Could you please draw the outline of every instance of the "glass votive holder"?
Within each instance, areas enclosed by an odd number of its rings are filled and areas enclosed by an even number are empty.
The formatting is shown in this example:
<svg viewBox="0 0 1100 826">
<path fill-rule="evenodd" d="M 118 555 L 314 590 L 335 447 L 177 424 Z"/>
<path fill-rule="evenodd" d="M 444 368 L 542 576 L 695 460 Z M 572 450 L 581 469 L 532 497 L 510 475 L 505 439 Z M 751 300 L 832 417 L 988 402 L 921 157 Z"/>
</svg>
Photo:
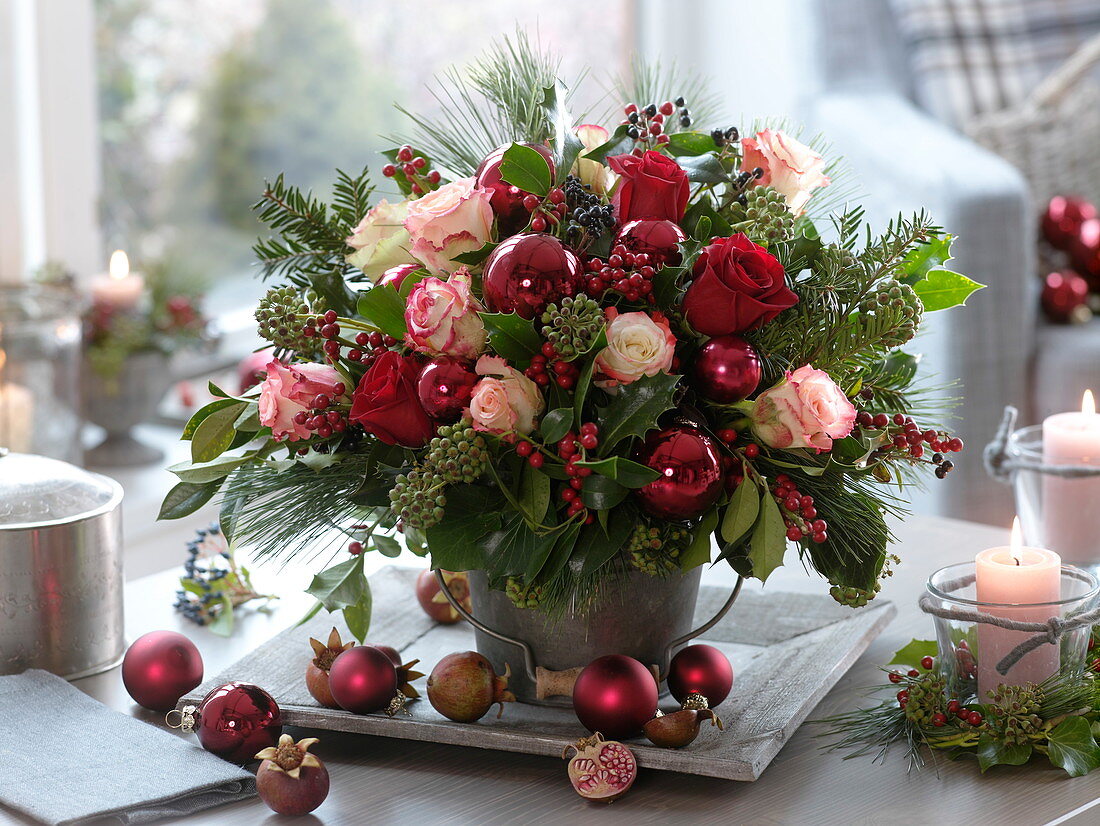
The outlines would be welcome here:
<svg viewBox="0 0 1100 826">
<path fill-rule="evenodd" d="M 1001 684 L 1016 685 L 1039 683 L 1055 674 L 1081 670 L 1085 666 L 1091 622 L 1062 630 L 1055 643 L 1049 641 L 1048 623 L 1053 617 L 1066 624 L 1096 609 L 1100 602 L 1100 581 L 1091 572 L 1069 565 L 1061 565 L 1059 574 L 1061 598 L 1056 601 L 1036 603 L 994 603 L 978 601 L 976 590 L 976 563 L 968 562 L 948 566 L 935 571 L 928 579 L 920 608 L 934 617 L 939 663 L 946 680 L 949 696 L 965 701 L 988 702 L 987 692 Z M 1040 643 L 1011 663 L 1018 645 L 1034 638 L 1042 639 Z M 1034 624 L 1028 631 L 1001 627 L 988 620 Z M 998 667 L 1007 666 L 1003 674 Z"/>
</svg>

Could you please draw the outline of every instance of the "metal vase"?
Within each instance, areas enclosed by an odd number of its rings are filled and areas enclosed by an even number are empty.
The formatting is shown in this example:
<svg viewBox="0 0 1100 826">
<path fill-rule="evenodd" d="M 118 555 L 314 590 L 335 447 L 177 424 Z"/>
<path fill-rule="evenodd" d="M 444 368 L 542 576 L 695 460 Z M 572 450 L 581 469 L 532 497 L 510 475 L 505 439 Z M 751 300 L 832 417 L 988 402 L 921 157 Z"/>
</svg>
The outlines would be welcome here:
<svg viewBox="0 0 1100 826">
<path fill-rule="evenodd" d="M 163 459 L 163 452 L 136 439 L 131 432 L 135 426 L 153 419 L 160 402 L 173 382 L 168 357 L 156 350 L 131 354 L 117 376 L 100 377 L 86 364 L 84 372 L 86 383 L 84 398 L 86 418 L 106 430 L 106 437 L 101 443 L 85 453 L 88 465 L 104 467 L 118 467 L 150 464 Z"/>
</svg>

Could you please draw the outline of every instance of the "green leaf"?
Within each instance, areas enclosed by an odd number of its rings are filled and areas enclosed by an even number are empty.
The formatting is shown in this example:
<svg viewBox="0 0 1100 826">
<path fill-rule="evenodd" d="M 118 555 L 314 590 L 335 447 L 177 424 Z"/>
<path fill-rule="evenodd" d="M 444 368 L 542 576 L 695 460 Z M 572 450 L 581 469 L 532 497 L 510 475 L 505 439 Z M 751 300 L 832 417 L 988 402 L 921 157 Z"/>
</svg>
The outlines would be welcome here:
<svg viewBox="0 0 1100 826">
<path fill-rule="evenodd" d="M 954 237 L 949 234 L 930 238 L 927 243 L 921 244 L 913 248 L 901 261 L 900 268 L 904 276 L 899 279 L 903 282 L 912 286 L 922 279 L 926 278 L 932 269 L 944 268 L 947 262 L 952 259 L 950 248 Z"/>
<path fill-rule="evenodd" d="M 485 538 L 482 551 L 487 563 L 481 566 L 496 576 L 518 576 L 523 575 L 534 566 L 540 568 L 550 553 L 557 538 L 557 532 L 538 534 L 532 531 L 519 513 L 512 511 L 505 515 L 501 530 L 494 532 Z M 433 565 L 436 559 L 433 550 Z"/>
<path fill-rule="evenodd" d="M 198 427 L 208 416 L 217 411 L 240 403 L 236 399 L 228 398 L 220 398 L 202 407 L 193 414 L 185 426 L 181 436 L 181 440 L 190 440 Z"/>
<path fill-rule="evenodd" d="M 694 203 L 687 211 L 681 225 L 690 237 L 696 237 L 699 223 L 704 217 L 710 220 L 712 234 L 727 236 L 733 231 L 730 223 L 715 210 L 710 198 L 703 198 Z"/>
<path fill-rule="evenodd" d="M 620 456 L 615 456 L 601 460 L 576 462 L 579 467 L 589 467 L 596 473 L 609 478 L 628 488 L 638 489 L 660 478 L 659 472 L 646 466 Z"/>
<path fill-rule="evenodd" d="M 687 155 L 692 156 L 702 155 L 709 152 L 714 152 L 716 145 L 713 137 L 708 133 L 687 131 L 672 133 L 666 146 L 670 154 L 676 157 Z"/>
<path fill-rule="evenodd" d="M 584 154 L 584 157 L 602 163 L 606 163 L 606 158 L 629 153 L 634 147 L 634 140 L 627 135 L 628 126 L 624 124 L 617 127 L 605 143 Z"/>
<path fill-rule="evenodd" d="M 736 489 L 726 510 L 721 524 L 721 535 L 724 542 L 733 545 L 746 536 L 756 522 L 760 509 L 761 492 L 754 479 L 746 477 Z"/>
<path fill-rule="evenodd" d="M 569 430 L 573 422 L 574 413 L 573 409 L 564 407 L 551 410 L 545 415 L 540 425 L 540 431 L 544 441 L 548 444 L 556 443 L 562 439 Z"/>
<path fill-rule="evenodd" d="M 894 656 L 887 665 L 906 665 L 915 668 L 925 656 L 935 657 L 938 652 L 937 642 L 933 640 L 912 639 L 907 645 L 895 652 Z"/>
<path fill-rule="evenodd" d="M 786 530 L 781 513 L 773 497 L 765 494 L 761 500 L 761 514 L 757 521 L 750 540 L 749 558 L 752 563 L 753 575 L 763 581 L 778 567 L 782 565 L 786 549 Z"/>
<path fill-rule="evenodd" d="M 621 386 L 610 404 L 602 410 L 599 423 L 600 435 L 599 455 L 606 456 L 623 439 L 642 435 L 657 426 L 657 418 L 665 411 L 675 406 L 673 399 L 679 376 L 661 373 L 651 377 L 643 377 L 630 384 Z"/>
<path fill-rule="evenodd" d="M 1088 721 L 1079 716 L 1070 716 L 1053 729 L 1048 736 L 1048 755 L 1052 764 L 1063 769 L 1071 776 L 1083 776 L 1100 766 L 1100 750 L 1093 735 Z"/>
<path fill-rule="evenodd" d="M 371 624 L 372 608 L 372 594 L 368 580 L 364 577 L 364 587 L 359 599 L 356 603 L 343 607 L 343 617 L 349 630 L 361 645 L 366 638 Z"/>
<path fill-rule="evenodd" d="M 234 625 L 234 611 L 232 601 L 228 595 L 223 594 L 220 598 L 220 609 L 216 614 L 213 620 L 206 626 L 209 631 L 219 636 L 225 637 L 229 637 L 232 633 Z"/>
<path fill-rule="evenodd" d="M 544 89 L 543 106 L 549 118 L 557 172 L 556 176 L 559 183 L 564 181 L 584 147 L 574 130 L 573 118 L 568 110 L 566 89 L 559 81 L 555 85 Z"/>
<path fill-rule="evenodd" d="M 221 487 L 221 479 L 213 481 L 204 483 L 191 483 L 183 482 L 177 483 L 168 493 L 163 500 L 157 519 L 162 520 L 179 519 L 190 515 L 207 503 Z"/>
<path fill-rule="evenodd" d="M 349 605 L 356 605 L 362 598 L 364 591 L 368 589 L 367 581 L 363 570 L 364 556 L 360 554 L 335 565 L 316 574 L 306 592 L 314 597 L 329 611 L 341 609 Z"/>
<path fill-rule="evenodd" d="M 552 184 L 552 178 L 550 166 L 545 156 L 534 148 L 518 143 L 513 143 L 503 154 L 500 166 L 500 175 L 505 182 L 517 187 L 521 190 L 535 195 L 541 198 L 547 196 Z"/>
<path fill-rule="evenodd" d="M 398 339 L 405 339 L 406 327 L 404 317 L 405 303 L 392 285 L 377 285 L 366 291 L 360 292 L 357 301 L 357 311 L 359 315 L 377 327 L 384 333 Z"/>
<path fill-rule="evenodd" d="M 689 181 L 708 184 L 720 184 L 730 181 L 729 176 L 714 153 L 710 152 L 699 156 L 677 158 L 676 161 L 687 174 Z"/>
<path fill-rule="evenodd" d="M 921 300 L 925 310 L 929 312 L 938 311 L 965 304 L 968 297 L 977 290 L 983 289 L 985 285 L 976 282 L 958 273 L 944 269 L 931 269 L 924 279 L 913 285 L 913 289 Z"/>
<path fill-rule="evenodd" d="M 592 475 L 588 479 L 581 491 L 581 499 L 585 506 L 594 510 L 609 509 L 614 507 L 623 501 L 629 493 L 629 489 L 623 486 L 606 476 Z"/>
<path fill-rule="evenodd" d="M 527 517 L 528 521 L 536 525 L 541 524 L 547 512 L 549 505 L 551 493 L 551 479 L 543 473 L 525 462 L 521 473 L 518 500 Z"/>
<path fill-rule="evenodd" d="M 234 470 L 249 460 L 252 456 L 246 455 L 244 456 L 222 456 L 212 462 L 204 463 L 183 462 L 169 467 L 168 470 L 176 475 L 182 481 L 197 484 L 201 484 L 222 479 Z"/>
<path fill-rule="evenodd" d="M 607 520 L 608 524 L 606 533 L 597 525 L 587 525 L 578 541 L 577 555 L 583 560 L 581 576 L 588 576 L 607 563 L 619 553 L 636 525 L 637 515 L 636 509 L 627 503 L 610 511 Z"/>
<path fill-rule="evenodd" d="M 976 751 L 980 770 L 983 774 L 988 768 L 997 765 L 1023 765 L 1028 762 L 1034 749 L 1031 744 L 1017 745 L 1010 745 L 995 739 L 988 734 L 982 734 L 977 744 Z"/>
<path fill-rule="evenodd" d="M 372 541 L 376 549 L 384 556 L 390 558 L 395 558 L 401 555 L 402 549 L 400 543 L 392 537 L 384 535 L 372 535 Z"/>
<path fill-rule="evenodd" d="M 595 368 L 595 357 L 589 359 L 579 373 L 578 380 L 575 386 L 575 396 L 573 402 L 573 408 L 575 416 L 575 421 L 578 427 L 584 421 L 583 408 L 589 389 L 592 385 L 592 378 Z M 605 332 L 601 331 L 600 336 L 605 338 Z"/>
<path fill-rule="evenodd" d="M 691 544 L 680 558 L 680 566 L 682 571 L 687 571 L 709 562 L 711 557 L 711 551 L 712 535 L 718 524 L 718 514 L 717 509 L 712 508 L 705 515 L 696 530 Z"/>
<path fill-rule="evenodd" d="M 192 436 L 191 443 L 191 460 L 196 463 L 210 462 L 216 459 L 230 447 L 236 435 L 234 424 L 237 419 L 249 406 L 244 403 L 237 402 L 232 405 L 224 407 L 212 412 L 199 423 Z"/>
<path fill-rule="evenodd" d="M 259 419 L 258 402 L 249 402 L 237 418 L 233 425 L 234 429 L 238 432 L 238 436 L 245 435 L 251 436 L 260 430 L 262 426 Z"/>
<path fill-rule="evenodd" d="M 488 331 L 490 347 L 498 355 L 504 358 L 520 370 L 529 364 L 532 356 L 539 352 L 542 343 L 532 321 L 523 318 L 515 313 L 493 313 L 483 312 L 479 314 Z"/>
<path fill-rule="evenodd" d="M 245 502 L 245 498 L 243 494 L 225 495 L 222 501 L 219 511 L 219 525 L 222 533 L 227 542 L 232 544 L 236 534 L 237 516 L 240 509 Z"/>
<path fill-rule="evenodd" d="M 448 490 L 444 519 L 426 530 L 427 543 L 430 549 L 433 566 L 452 571 L 463 571 L 486 568 L 487 562 L 484 546 L 486 538 L 501 529 L 503 498 L 497 488 L 478 485 L 455 485 Z"/>
<path fill-rule="evenodd" d="M 313 606 L 307 612 L 294 626 L 298 627 L 306 623 L 319 613 L 323 607 L 320 602 L 315 602 Z"/>
<path fill-rule="evenodd" d="M 540 570 L 536 574 L 543 581 L 547 581 L 553 578 L 565 565 L 572 557 L 577 546 L 578 537 L 581 531 L 582 525 L 581 521 L 573 520 L 567 527 L 562 530 L 554 544 L 553 549 Z"/>
<path fill-rule="evenodd" d="M 451 260 L 457 263 L 464 264 L 470 266 L 475 266 L 484 262 L 497 246 L 497 242 L 486 242 L 482 247 L 477 250 L 456 255 Z"/>
</svg>

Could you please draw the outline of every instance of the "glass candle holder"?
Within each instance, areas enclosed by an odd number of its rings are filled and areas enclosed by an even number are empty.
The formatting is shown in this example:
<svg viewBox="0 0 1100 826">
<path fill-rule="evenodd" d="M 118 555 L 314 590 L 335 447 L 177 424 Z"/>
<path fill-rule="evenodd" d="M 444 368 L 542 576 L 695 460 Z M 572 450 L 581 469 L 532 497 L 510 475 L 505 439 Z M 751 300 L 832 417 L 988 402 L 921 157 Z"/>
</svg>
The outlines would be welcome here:
<svg viewBox="0 0 1100 826">
<path fill-rule="evenodd" d="M 38 454 L 78 464 L 82 462 L 80 387 L 81 326 L 78 303 L 65 291 L 33 285 L 0 288 L 0 446 L 14 452 Z"/>
<path fill-rule="evenodd" d="M 1089 571 L 1070 565 L 1061 565 L 1059 573 L 1061 598 L 1056 601 L 1037 603 L 995 603 L 978 601 L 976 590 L 976 563 L 968 562 L 940 568 L 929 577 L 921 607 L 934 617 L 940 666 L 947 681 L 949 695 L 964 700 L 987 701 L 986 692 L 1000 684 L 1021 685 L 1027 682 L 1039 682 L 1055 674 L 1084 668 L 1091 631 L 1090 623 L 1063 631 L 1055 644 L 1046 640 L 1011 664 L 1003 675 L 997 667 L 1017 645 L 1046 632 L 1042 630 L 1012 630 L 979 620 L 978 615 L 1021 622 L 1044 624 L 1054 617 L 1067 622 L 1100 606 L 1100 581 Z"/>
</svg>

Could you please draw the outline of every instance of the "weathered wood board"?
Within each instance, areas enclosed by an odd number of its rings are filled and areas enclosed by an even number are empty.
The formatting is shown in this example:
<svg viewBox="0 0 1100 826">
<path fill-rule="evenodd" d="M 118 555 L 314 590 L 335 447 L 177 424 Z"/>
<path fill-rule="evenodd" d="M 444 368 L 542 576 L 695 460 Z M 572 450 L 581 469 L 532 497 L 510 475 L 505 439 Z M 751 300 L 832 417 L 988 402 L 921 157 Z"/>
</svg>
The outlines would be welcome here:
<svg viewBox="0 0 1100 826">
<path fill-rule="evenodd" d="M 642 738 L 629 743 L 642 767 L 745 781 L 756 780 L 817 703 L 892 619 L 897 610 L 890 602 L 876 603 L 856 611 L 837 605 L 828 595 L 744 592 L 726 618 L 707 633 L 705 640 L 728 655 L 736 671 L 733 694 L 715 710 L 727 725 L 724 733 L 707 725 L 692 746 L 678 751 L 656 748 Z M 325 639 L 336 617 L 319 615 L 303 626 L 289 628 L 182 699 L 179 705 L 196 704 L 211 688 L 234 679 L 261 685 L 277 699 L 288 725 L 560 757 L 563 746 L 587 734 L 570 709 L 508 704 L 500 720 L 492 712 L 476 724 L 457 724 L 439 715 L 424 698 L 409 704 L 412 716 L 360 715 L 320 707 L 308 693 L 304 681 L 305 668 L 312 655 L 307 638 Z M 395 646 L 406 660 L 419 658 L 426 673 L 444 654 L 474 648 L 473 632 L 466 624 L 438 626 L 426 617 L 411 597 L 416 570 L 388 566 L 370 578 L 375 604 L 369 640 Z M 707 618 L 728 594 L 720 588 L 702 587 L 697 614 Z M 667 696 L 660 705 L 667 710 L 676 706 Z M 347 639 L 351 637 L 339 622 L 335 623 Z M 423 679 L 416 684 L 424 695 Z"/>
</svg>

